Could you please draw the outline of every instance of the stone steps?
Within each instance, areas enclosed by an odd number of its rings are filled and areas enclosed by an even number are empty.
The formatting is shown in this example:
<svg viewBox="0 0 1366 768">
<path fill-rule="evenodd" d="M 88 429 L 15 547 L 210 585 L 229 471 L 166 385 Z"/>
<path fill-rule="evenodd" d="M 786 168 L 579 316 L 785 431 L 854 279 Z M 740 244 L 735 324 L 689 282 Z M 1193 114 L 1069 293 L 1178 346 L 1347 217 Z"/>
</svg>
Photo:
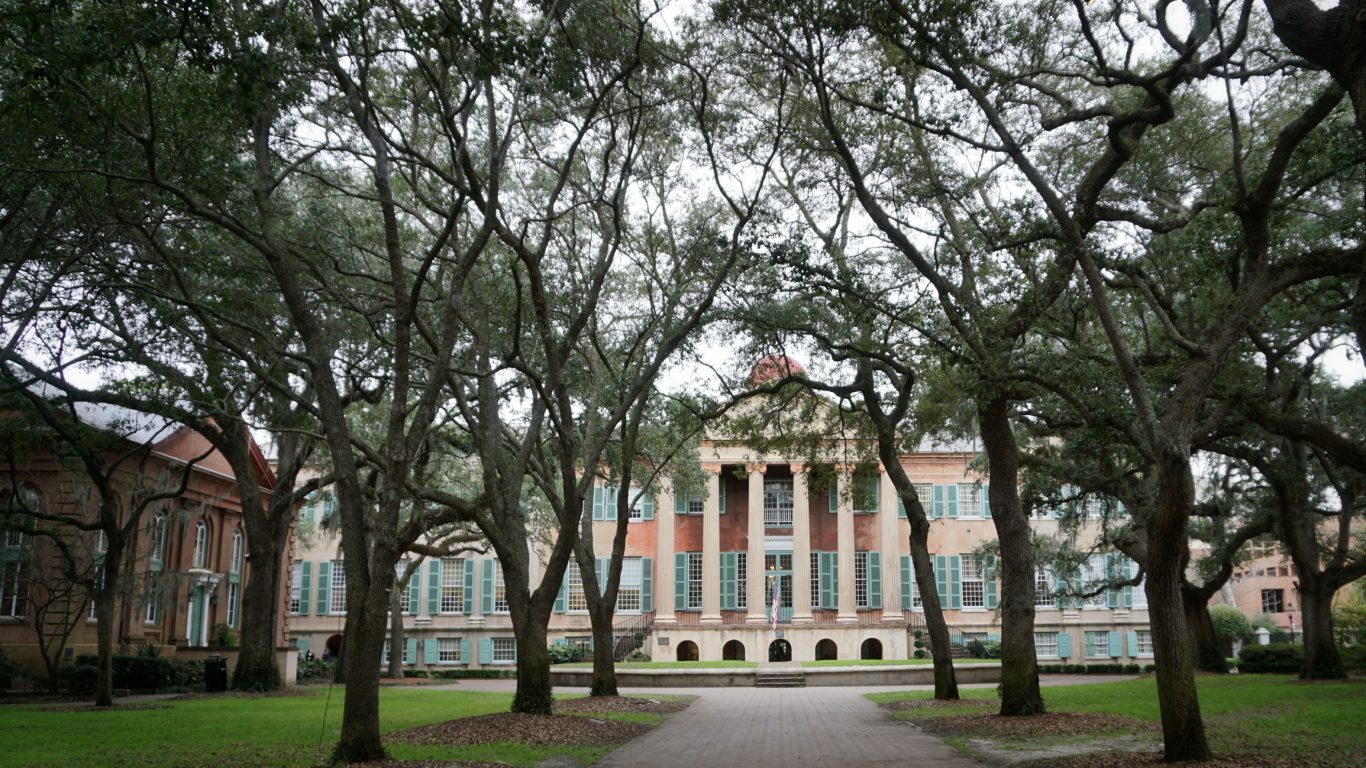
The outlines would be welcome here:
<svg viewBox="0 0 1366 768">
<path fill-rule="evenodd" d="M 755 687 L 776 688 L 782 688 L 805 687 L 806 682 L 804 672 L 797 670 L 787 670 L 765 671 L 761 670 L 756 673 Z"/>
</svg>

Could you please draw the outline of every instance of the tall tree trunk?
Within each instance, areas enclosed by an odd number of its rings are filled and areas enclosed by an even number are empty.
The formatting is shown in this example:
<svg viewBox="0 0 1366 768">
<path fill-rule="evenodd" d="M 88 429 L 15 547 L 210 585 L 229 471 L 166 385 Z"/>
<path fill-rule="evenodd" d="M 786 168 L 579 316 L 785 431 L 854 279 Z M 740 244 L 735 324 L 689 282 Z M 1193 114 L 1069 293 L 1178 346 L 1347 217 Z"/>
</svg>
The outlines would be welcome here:
<svg viewBox="0 0 1366 768">
<path fill-rule="evenodd" d="M 1001 664 L 1001 716 L 1043 714 L 1046 710 L 1040 687 L 1034 640 L 1035 612 L 1035 561 L 1030 527 L 1019 501 L 1017 485 L 1019 464 L 1018 449 L 1009 419 L 1009 402 L 1003 398 L 996 398 L 979 407 L 979 428 L 989 460 L 989 503 L 1001 550 L 1001 591 L 1000 610 L 1002 621 Z"/>
<path fill-rule="evenodd" d="M 1198 669 L 1209 672 L 1224 673 L 1229 671 L 1224 651 L 1220 646 L 1217 639 L 1208 605 L 1208 600 L 1203 591 L 1197 587 L 1188 583 L 1182 583 L 1182 601 L 1184 618 L 1191 649 Z"/>
<path fill-rule="evenodd" d="M 406 647 L 406 636 L 402 611 L 402 591 L 397 584 L 390 594 L 389 609 L 389 650 L 386 677 L 397 679 L 401 679 L 405 677 L 403 665 L 404 651 Z"/>
<path fill-rule="evenodd" d="M 614 613 L 603 599 L 599 599 L 600 607 L 593 611 L 592 631 L 593 643 L 593 673 L 590 692 L 591 697 L 612 697 L 619 696 L 617 678 L 615 673 L 614 644 L 612 621 Z"/>
<path fill-rule="evenodd" d="M 1212 755 L 1205 735 L 1194 674 L 1195 668 L 1182 597 L 1184 573 L 1189 554 L 1186 526 L 1193 503 L 1194 488 L 1188 455 L 1182 450 L 1168 447 L 1158 462 L 1159 490 L 1155 513 L 1149 524 L 1149 569 L 1146 587 L 1154 649 L 1159 705 L 1162 717 L 1164 756 L 1167 761 L 1209 761 Z"/>
<path fill-rule="evenodd" d="M 347 613 L 342 649 L 338 663 L 345 676 L 344 716 L 340 735 L 332 756 L 332 763 L 351 763 L 387 759 L 387 754 L 381 742 L 379 720 L 379 673 L 389 605 L 387 585 L 381 579 L 386 571 L 392 580 L 393 564 L 376 563 L 374 573 L 380 574 L 381 578 L 370 581 L 362 568 L 347 568 Z"/>
<path fill-rule="evenodd" d="M 951 652 L 948 629 L 937 593 L 936 580 L 928 547 L 928 521 L 917 524 L 914 520 L 911 525 L 911 557 L 917 584 L 922 586 L 920 591 L 931 649 L 934 670 L 935 700 L 955 700 L 960 699 Z"/>
<path fill-rule="evenodd" d="M 258 691 L 277 690 L 281 684 L 281 676 L 276 657 L 279 631 L 277 611 L 282 577 L 281 559 L 286 545 L 290 522 L 289 518 L 264 514 L 244 514 L 249 571 L 242 597 L 239 655 L 233 673 L 232 686 L 235 690 Z"/>
<path fill-rule="evenodd" d="M 529 602 L 522 610 L 514 614 L 514 634 L 517 645 L 517 684 L 511 708 L 513 712 L 548 715 L 552 713 L 552 686 L 550 680 L 550 667 L 547 643 L 547 628 L 549 611 L 535 607 Z"/>
<path fill-rule="evenodd" d="M 1332 600 L 1336 590 L 1334 581 L 1318 576 L 1310 576 L 1300 569 L 1300 594 L 1303 629 L 1303 665 L 1299 676 L 1303 679 L 1346 679 L 1346 673 L 1333 636 L 1332 609 Z"/>
<path fill-rule="evenodd" d="M 96 595 L 97 647 L 97 670 L 95 692 L 95 705 L 101 707 L 113 706 L 112 663 L 115 606 L 114 591 L 119 579 L 111 574 L 105 582 L 105 588 Z"/>
</svg>

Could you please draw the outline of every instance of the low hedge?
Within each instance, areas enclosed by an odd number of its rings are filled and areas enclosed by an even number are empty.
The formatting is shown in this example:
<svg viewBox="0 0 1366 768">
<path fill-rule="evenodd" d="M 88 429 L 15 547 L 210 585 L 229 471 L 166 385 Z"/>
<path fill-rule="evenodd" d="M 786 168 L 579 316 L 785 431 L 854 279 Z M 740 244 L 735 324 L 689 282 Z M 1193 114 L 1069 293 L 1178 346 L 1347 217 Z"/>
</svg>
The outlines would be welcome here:
<svg viewBox="0 0 1366 768">
<path fill-rule="evenodd" d="M 144 690 L 195 689 L 202 687 L 204 679 L 204 664 L 198 661 L 184 661 L 145 655 L 113 655 L 111 659 L 113 687 L 117 689 Z M 75 695 L 85 695 L 95 692 L 98 658 L 94 655 L 81 655 L 76 657 L 75 664 L 61 668 L 61 685 Z"/>
<path fill-rule="evenodd" d="M 478 669 L 446 669 L 431 671 L 431 677 L 439 679 L 515 679 L 517 675 L 516 668 L 482 668 Z"/>
<path fill-rule="evenodd" d="M 1298 673 L 1303 666 L 1303 648 L 1299 645 L 1287 643 L 1275 643 L 1267 645 L 1247 645 L 1240 651 L 1238 668 L 1241 673 Z"/>
<path fill-rule="evenodd" d="M 1155 665 L 1121 664 L 1038 664 L 1038 671 L 1042 674 L 1138 674 L 1144 672 L 1151 672 L 1155 670 Z"/>
</svg>

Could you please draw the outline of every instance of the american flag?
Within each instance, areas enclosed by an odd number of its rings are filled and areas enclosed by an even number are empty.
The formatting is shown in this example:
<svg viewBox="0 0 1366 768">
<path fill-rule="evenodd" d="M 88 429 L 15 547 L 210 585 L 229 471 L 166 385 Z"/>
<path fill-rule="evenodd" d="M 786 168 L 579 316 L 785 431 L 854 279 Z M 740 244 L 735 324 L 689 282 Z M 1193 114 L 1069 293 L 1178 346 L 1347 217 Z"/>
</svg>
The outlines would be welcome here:
<svg viewBox="0 0 1366 768">
<path fill-rule="evenodd" d="M 771 614 L 771 624 L 774 631 L 776 631 L 776 625 L 778 621 L 780 598 L 780 581 L 776 576 L 773 580 L 773 592 Z"/>
</svg>

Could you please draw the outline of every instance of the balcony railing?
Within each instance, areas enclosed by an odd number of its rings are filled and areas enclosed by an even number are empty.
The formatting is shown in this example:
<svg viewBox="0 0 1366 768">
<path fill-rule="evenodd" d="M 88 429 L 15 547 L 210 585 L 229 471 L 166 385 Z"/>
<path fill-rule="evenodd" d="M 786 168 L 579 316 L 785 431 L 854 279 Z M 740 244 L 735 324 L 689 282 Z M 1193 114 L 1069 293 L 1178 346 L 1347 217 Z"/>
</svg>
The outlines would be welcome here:
<svg viewBox="0 0 1366 768">
<path fill-rule="evenodd" d="M 856 625 L 882 625 L 886 612 L 881 609 L 858 609 Z M 746 626 L 748 613 L 744 610 L 722 610 L 720 626 Z M 700 610 L 680 610 L 675 613 L 678 626 L 687 627 L 702 626 Z M 837 620 L 838 610 L 816 609 L 812 611 L 813 624 L 841 624 Z M 912 628 L 924 628 L 923 617 L 908 611 L 904 613 L 905 619 Z M 792 623 L 793 609 L 784 607 L 779 610 L 779 625 L 788 625 Z M 890 612 L 894 617 L 902 612 Z M 768 616 L 767 609 L 764 614 L 766 620 Z"/>
</svg>

